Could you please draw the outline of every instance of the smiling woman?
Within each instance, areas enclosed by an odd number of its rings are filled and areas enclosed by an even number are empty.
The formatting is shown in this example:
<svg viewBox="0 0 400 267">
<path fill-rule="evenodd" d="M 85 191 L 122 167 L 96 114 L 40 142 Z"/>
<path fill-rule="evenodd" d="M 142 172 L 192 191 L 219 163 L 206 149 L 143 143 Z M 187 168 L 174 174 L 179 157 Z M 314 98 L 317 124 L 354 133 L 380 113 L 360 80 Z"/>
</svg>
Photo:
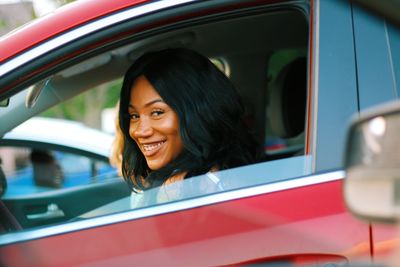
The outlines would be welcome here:
<svg viewBox="0 0 400 267">
<path fill-rule="evenodd" d="M 134 191 L 141 191 L 170 183 L 194 176 L 253 163 L 260 159 L 261 149 L 249 133 L 242 118 L 244 111 L 240 97 L 227 77 L 210 61 L 205 57 L 191 50 L 179 48 L 175 48 L 145 54 L 136 61 L 126 73 L 121 93 L 120 124 L 126 140 L 123 155 L 123 174 L 125 179 Z M 215 182 L 216 178 L 209 178 Z"/>
</svg>

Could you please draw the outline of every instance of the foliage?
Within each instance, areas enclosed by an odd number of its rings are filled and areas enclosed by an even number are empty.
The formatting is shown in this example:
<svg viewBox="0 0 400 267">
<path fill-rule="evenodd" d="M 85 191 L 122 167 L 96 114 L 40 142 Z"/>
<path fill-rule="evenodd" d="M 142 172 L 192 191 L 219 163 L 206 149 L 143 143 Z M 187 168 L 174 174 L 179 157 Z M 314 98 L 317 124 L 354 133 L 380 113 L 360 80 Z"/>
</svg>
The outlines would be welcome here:
<svg viewBox="0 0 400 267">
<path fill-rule="evenodd" d="M 3 28 L 7 26 L 7 24 L 5 20 L 1 18 L 0 19 L 0 28 Z"/>
<path fill-rule="evenodd" d="M 110 83 L 104 84 L 77 96 L 42 113 L 41 116 L 50 117 L 62 118 L 64 119 L 80 121 L 91 127 L 97 128 L 101 128 L 101 113 L 104 108 L 114 108 L 118 102 L 120 89 L 122 85 L 122 80 L 117 80 Z"/>
<path fill-rule="evenodd" d="M 59 6 L 74 2 L 76 0 L 55 0 L 55 1 Z"/>
<path fill-rule="evenodd" d="M 307 52 L 307 50 L 303 49 L 288 49 L 286 50 L 281 50 L 274 53 L 271 57 L 268 64 L 268 80 L 271 81 L 275 80 L 278 74 L 281 70 L 282 68 L 295 59 L 301 56 L 306 56 Z"/>
</svg>

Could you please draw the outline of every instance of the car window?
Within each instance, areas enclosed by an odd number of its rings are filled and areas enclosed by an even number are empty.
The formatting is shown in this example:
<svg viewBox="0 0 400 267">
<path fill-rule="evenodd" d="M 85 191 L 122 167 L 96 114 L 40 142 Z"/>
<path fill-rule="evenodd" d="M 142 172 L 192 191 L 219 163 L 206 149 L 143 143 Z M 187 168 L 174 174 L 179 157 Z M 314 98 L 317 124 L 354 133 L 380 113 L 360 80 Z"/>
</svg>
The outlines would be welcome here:
<svg viewBox="0 0 400 267">
<path fill-rule="evenodd" d="M 79 215 L 79 219 L 88 218 L 111 213 L 119 212 L 200 197 L 223 192 L 298 178 L 312 173 L 312 155 L 305 153 L 306 123 L 307 82 L 308 48 L 307 36 L 300 37 L 304 42 L 300 47 L 276 49 L 270 51 L 263 65 L 251 66 L 251 70 L 263 66 L 261 78 L 263 82 L 256 85 L 254 94 L 249 95 L 248 92 L 241 92 L 241 81 L 235 81 L 235 71 L 246 71 L 247 66 L 245 61 L 241 61 L 242 66 L 235 66 L 237 58 L 232 57 L 212 57 L 211 59 L 233 82 L 237 84 L 242 95 L 246 108 L 247 121 L 255 134 L 259 139 L 265 154 L 265 160 L 257 164 L 209 173 L 143 192 L 132 192 L 130 196 L 115 201 L 86 213 Z M 245 82 L 254 82 L 247 78 Z M 245 89 L 251 91 L 248 84 Z M 308 23 L 303 16 L 303 23 Z"/>
<path fill-rule="evenodd" d="M 223 58 L 210 58 L 211 62 L 220 70 L 228 77 L 230 77 L 230 70 L 228 62 Z"/>
<path fill-rule="evenodd" d="M 303 9 L 282 8 L 277 11 L 273 9 L 260 13 L 210 21 L 149 36 L 131 43 L 125 42 L 119 46 L 113 45 L 111 50 L 78 62 L 66 69 L 59 69 L 45 80 L 44 87 L 34 108 L 40 109 L 41 116 L 53 117 L 62 112 L 68 115 L 67 120 L 76 117 L 82 121 L 91 109 L 98 113 L 107 108 L 116 108 L 122 76 L 133 60 L 145 51 L 183 44 L 208 56 L 222 69 L 239 91 L 245 107 L 245 121 L 265 155 L 264 159 L 256 164 L 220 171 L 214 171 L 162 187 L 146 191 L 142 194 L 131 192 L 126 183 L 107 162 L 81 155 L 51 149 L 36 151 L 26 148 L 13 150 L 22 155 L 18 166 L 8 170 L 3 163 L 9 185 L 9 191 L 1 199 L 24 229 L 69 222 L 106 214 L 144 208 L 157 205 L 232 191 L 237 189 L 295 179 L 311 173 L 313 155 L 305 153 L 307 133 L 307 75 L 309 35 L 308 19 Z M 46 162 L 46 173 L 39 179 L 33 177 L 40 164 L 35 164 L 42 159 Z M 10 188 L 28 181 L 37 193 Z M 13 97 L 22 101 L 37 84 Z M 238 30 L 232 35 L 223 30 L 228 27 L 253 30 L 243 31 Z M 247 35 L 241 42 L 234 44 L 241 32 Z M 14 106 L 17 101 L 11 101 L 10 110 Z M 58 98 L 62 98 L 65 102 L 58 104 Z M 278 22 L 283 27 L 276 27 Z"/>
</svg>

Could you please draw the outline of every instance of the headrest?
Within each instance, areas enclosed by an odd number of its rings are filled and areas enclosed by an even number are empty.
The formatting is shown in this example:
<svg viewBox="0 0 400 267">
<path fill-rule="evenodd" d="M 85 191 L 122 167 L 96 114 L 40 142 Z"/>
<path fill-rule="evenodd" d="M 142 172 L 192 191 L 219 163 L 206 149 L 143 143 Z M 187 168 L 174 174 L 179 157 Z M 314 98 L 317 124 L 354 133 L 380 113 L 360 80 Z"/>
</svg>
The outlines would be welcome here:
<svg viewBox="0 0 400 267">
<path fill-rule="evenodd" d="M 306 57 L 300 57 L 288 64 L 281 70 L 276 79 L 271 85 L 269 95 L 268 117 L 274 134 L 282 138 L 288 138 L 297 136 L 304 131 L 307 93 L 307 61 Z"/>
</svg>

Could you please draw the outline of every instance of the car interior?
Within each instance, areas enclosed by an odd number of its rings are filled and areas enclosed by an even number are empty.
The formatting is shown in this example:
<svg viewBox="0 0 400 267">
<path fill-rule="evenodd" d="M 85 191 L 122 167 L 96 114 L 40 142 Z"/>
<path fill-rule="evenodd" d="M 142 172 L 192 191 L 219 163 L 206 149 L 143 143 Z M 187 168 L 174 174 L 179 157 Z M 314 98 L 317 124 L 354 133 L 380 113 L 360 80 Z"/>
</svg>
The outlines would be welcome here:
<svg viewBox="0 0 400 267">
<path fill-rule="evenodd" d="M 93 52 L 93 56 L 84 60 L 78 58 L 72 66 L 54 73 L 12 96 L 7 107 L 0 107 L 1 136 L 24 121 L 56 105 L 105 83 L 122 78 L 124 73 L 133 61 L 145 52 L 170 47 L 186 47 L 197 51 L 218 62 L 219 66 L 232 81 L 242 97 L 246 108 L 246 119 L 259 143 L 263 146 L 268 160 L 281 159 L 305 154 L 307 98 L 307 77 L 309 34 L 309 20 L 302 9 L 272 8 L 261 12 L 252 12 L 248 14 L 223 17 L 216 19 L 192 23 L 188 26 L 162 30 L 131 42 L 125 41 L 105 51 Z M 68 221 L 101 206 L 131 194 L 121 179 L 109 183 L 64 189 L 7 199 L 2 198 L 0 202 L 0 225 L 3 231 L 13 231 Z M 63 216 L 34 219 L 27 214 L 41 214 L 54 211 L 63 213 Z M 7 184 L 3 182 L 0 192 L 4 192 Z"/>
</svg>

